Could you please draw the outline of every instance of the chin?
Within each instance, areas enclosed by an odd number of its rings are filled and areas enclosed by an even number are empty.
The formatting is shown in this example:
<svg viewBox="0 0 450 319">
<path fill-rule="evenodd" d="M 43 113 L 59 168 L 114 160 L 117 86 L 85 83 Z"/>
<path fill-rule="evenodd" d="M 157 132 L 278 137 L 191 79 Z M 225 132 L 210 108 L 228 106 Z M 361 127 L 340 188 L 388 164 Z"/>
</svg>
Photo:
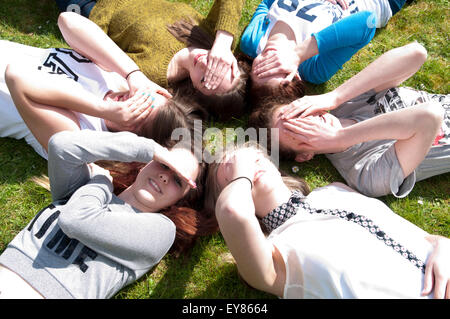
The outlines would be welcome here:
<svg viewBox="0 0 450 319">
<path fill-rule="evenodd" d="M 273 192 L 274 190 L 274 185 L 273 180 L 269 179 L 260 178 L 254 186 L 259 194 L 267 194 L 267 195 Z"/>
<path fill-rule="evenodd" d="M 152 210 L 150 211 L 155 211 L 154 207 L 156 202 L 156 201 L 152 194 L 148 192 L 144 191 L 141 191 L 136 194 L 135 195 L 136 200 L 140 203 L 140 205 L 148 208 L 149 209 L 151 208 Z"/>
</svg>

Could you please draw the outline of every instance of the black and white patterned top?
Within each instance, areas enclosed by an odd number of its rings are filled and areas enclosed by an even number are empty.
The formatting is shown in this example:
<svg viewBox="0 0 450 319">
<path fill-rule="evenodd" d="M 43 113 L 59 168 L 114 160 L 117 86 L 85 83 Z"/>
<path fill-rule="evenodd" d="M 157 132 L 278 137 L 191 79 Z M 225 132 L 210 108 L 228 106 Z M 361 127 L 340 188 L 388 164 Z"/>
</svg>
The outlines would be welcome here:
<svg viewBox="0 0 450 319">
<path fill-rule="evenodd" d="M 340 209 L 318 209 L 310 207 L 310 205 L 304 201 L 305 196 L 297 191 L 294 191 L 287 202 L 277 207 L 262 219 L 262 221 L 268 232 L 271 232 L 286 222 L 288 219 L 297 214 L 297 210 L 299 207 L 311 214 L 320 214 L 336 216 L 344 220 L 353 222 L 361 226 L 373 235 L 400 254 L 423 272 L 425 272 L 425 263 L 407 249 L 384 232 L 367 217 Z"/>
</svg>

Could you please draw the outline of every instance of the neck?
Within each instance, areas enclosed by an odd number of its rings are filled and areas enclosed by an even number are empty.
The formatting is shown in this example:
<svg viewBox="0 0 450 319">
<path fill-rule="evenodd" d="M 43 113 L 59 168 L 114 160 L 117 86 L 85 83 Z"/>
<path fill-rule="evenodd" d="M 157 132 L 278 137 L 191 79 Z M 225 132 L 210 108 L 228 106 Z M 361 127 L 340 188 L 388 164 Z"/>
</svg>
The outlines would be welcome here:
<svg viewBox="0 0 450 319">
<path fill-rule="evenodd" d="M 167 78 L 169 82 L 175 82 L 183 79 L 189 77 L 190 72 L 189 71 L 192 66 L 190 65 L 192 61 L 190 58 L 190 52 L 189 48 L 184 48 L 176 53 L 173 57 L 169 63 L 167 71 Z"/>
<path fill-rule="evenodd" d="M 133 184 L 126 189 L 117 196 L 124 201 L 124 202 L 141 211 L 146 212 L 152 212 L 153 210 L 149 207 L 147 207 L 141 204 L 137 199 L 134 193 L 133 188 Z"/>
<path fill-rule="evenodd" d="M 267 44 L 271 43 L 272 44 L 275 42 L 284 41 L 293 42 L 294 45 L 296 45 L 296 38 L 294 33 L 289 25 L 282 21 L 278 21 L 274 26 L 272 29 L 268 38 Z"/>
<path fill-rule="evenodd" d="M 271 192 L 255 205 L 256 211 L 256 215 L 261 218 L 265 217 L 267 215 L 274 209 L 279 206 L 288 201 L 292 193 L 290 189 L 282 182 L 281 185 L 275 188 L 275 190 Z"/>
</svg>

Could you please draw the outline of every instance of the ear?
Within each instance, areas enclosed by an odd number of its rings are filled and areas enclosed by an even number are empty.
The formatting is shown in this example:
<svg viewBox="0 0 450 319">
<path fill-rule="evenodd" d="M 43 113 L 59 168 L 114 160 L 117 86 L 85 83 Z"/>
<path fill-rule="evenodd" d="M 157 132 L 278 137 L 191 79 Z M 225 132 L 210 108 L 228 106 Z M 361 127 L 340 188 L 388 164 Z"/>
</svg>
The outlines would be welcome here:
<svg viewBox="0 0 450 319">
<path fill-rule="evenodd" d="M 298 153 L 295 158 L 295 161 L 300 163 L 303 162 L 311 160 L 314 156 L 314 153 L 310 152 L 301 152 L 303 153 Z"/>
</svg>

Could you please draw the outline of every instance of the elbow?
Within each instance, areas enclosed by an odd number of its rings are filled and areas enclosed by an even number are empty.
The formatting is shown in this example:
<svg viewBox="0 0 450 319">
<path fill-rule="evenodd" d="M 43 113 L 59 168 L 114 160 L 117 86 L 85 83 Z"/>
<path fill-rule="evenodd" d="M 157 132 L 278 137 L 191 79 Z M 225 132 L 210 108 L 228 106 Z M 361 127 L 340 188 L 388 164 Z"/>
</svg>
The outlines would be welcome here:
<svg viewBox="0 0 450 319">
<path fill-rule="evenodd" d="M 239 217 L 238 209 L 231 203 L 223 203 L 223 204 L 218 201 L 216 207 L 215 211 L 216 215 L 216 218 L 220 226 L 220 222 L 226 220 L 230 221 L 237 220 Z"/>
<path fill-rule="evenodd" d="M 52 158 L 64 158 L 64 154 L 69 151 L 68 150 L 70 145 L 72 145 L 71 141 L 73 140 L 72 135 L 74 134 L 70 131 L 61 131 L 56 133 L 51 136 L 48 142 L 48 153 L 49 159 Z"/>
<path fill-rule="evenodd" d="M 71 22 L 77 17 L 73 16 L 78 14 L 74 12 L 63 12 L 59 14 L 57 21 L 58 26 L 60 29 L 61 30 L 66 29 L 71 27 Z"/>
<path fill-rule="evenodd" d="M 76 30 L 80 27 L 79 26 L 85 21 L 80 21 L 81 16 L 78 14 L 74 12 L 62 12 L 58 17 L 57 23 L 60 30 L 66 42 L 70 45 L 71 45 L 71 40 L 68 32 L 70 31 L 70 34 L 79 34 L 80 32 Z"/>
<path fill-rule="evenodd" d="M 414 42 L 410 44 L 409 43 L 410 49 L 413 53 L 414 57 L 418 60 L 424 62 L 427 58 L 427 51 L 424 46 L 417 42 Z"/>
<path fill-rule="evenodd" d="M 254 212 L 251 214 L 247 213 L 247 209 L 243 207 L 242 203 L 227 202 L 222 204 L 219 201 L 217 206 L 216 204 L 216 218 L 220 226 L 221 225 L 229 224 L 233 225 L 242 224 L 249 222 L 248 217 L 253 214 L 254 217 Z"/>
<path fill-rule="evenodd" d="M 58 225 L 64 233 L 65 234 L 69 237 L 72 238 L 74 238 L 74 234 L 71 233 L 71 229 L 73 229 L 73 227 L 71 227 L 71 223 L 70 218 L 65 217 L 68 215 L 64 214 L 61 214 L 60 212 L 60 214 L 58 217 Z"/>
<path fill-rule="evenodd" d="M 71 212 L 66 210 L 64 206 L 60 209 L 60 213 L 58 217 L 58 225 L 64 233 L 66 235 L 71 238 L 77 238 L 77 227 L 75 223 L 75 220 L 71 214 Z"/>
<path fill-rule="evenodd" d="M 359 20 L 360 24 L 361 30 L 364 30 L 361 35 L 362 37 L 359 43 L 363 46 L 367 45 L 373 38 L 375 35 L 377 23 L 377 17 L 373 12 L 367 11 L 361 11 L 360 14 L 362 18 Z"/>
<path fill-rule="evenodd" d="M 444 119 L 445 113 L 443 107 L 437 102 L 430 102 L 417 106 L 417 110 L 416 115 L 415 122 L 418 123 L 417 128 L 417 132 L 420 132 L 421 135 L 428 136 L 433 139 L 437 136 L 442 125 Z"/>
<path fill-rule="evenodd" d="M 433 102 L 428 104 L 426 108 L 427 118 L 429 122 L 430 127 L 434 128 L 436 131 L 436 134 L 442 125 L 444 119 L 445 113 L 443 107 L 437 102 Z"/>
<path fill-rule="evenodd" d="M 404 47 L 410 60 L 411 64 L 415 66 L 416 66 L 418 70 L 425 62 L 427 58 L 427 51 L 424 46 L 417 42 L 414 42 L 409 44 Z"/>
<path fill-rule="evenodd" d="M 17 92 L 18 88 L 22 87 L 21 83 L 25 73 L 25 71 L 20 65 L 16 63 L 11 63 L 13 64 L 8 64 L 5 70 L 5 74 L 4 75 L 6 84 L 11 93 Z"/>
</svg>

